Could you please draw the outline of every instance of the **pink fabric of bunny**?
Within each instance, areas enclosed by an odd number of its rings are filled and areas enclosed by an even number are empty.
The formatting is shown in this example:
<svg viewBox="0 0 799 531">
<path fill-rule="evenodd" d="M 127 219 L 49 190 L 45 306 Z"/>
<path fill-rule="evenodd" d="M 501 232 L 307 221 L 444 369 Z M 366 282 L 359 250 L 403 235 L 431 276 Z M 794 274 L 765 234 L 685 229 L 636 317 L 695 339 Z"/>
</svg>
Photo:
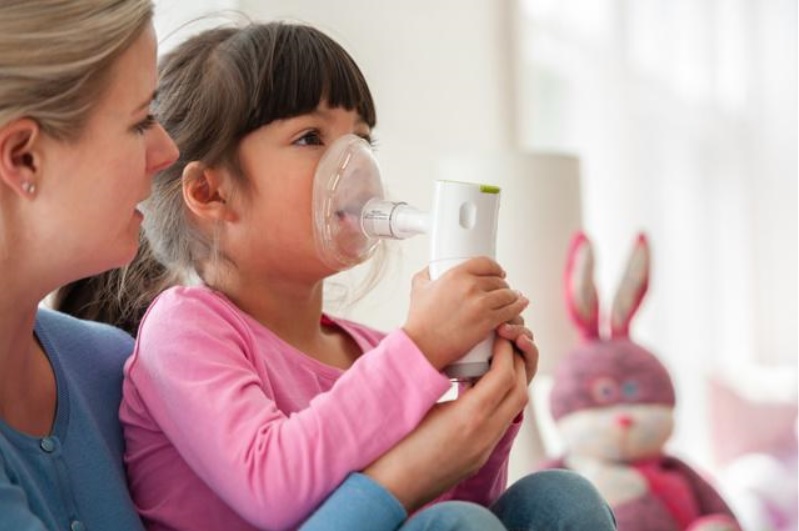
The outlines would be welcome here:
<svg viewBox="0 0 799 531">
<path fill-rule="evenodd" d="M 613 508 L 620 531 L 734 531 L 740 529 L 730 509 L 712 486 L 682 460 L 665 452 L 664 445 L 672 433 L 675 390 L 667 368 L 649 351 L 629 338 L 630 323 L 642 301 L 649 284 L 650 252 L 646 238 L 639 234 L 611 310 L 608 338 L 603 338 L 600 329 L 599 301 L 593 279 L 593 253 L 590 242 L 584 234 L 578 233 L 572 242 L 565 274 L 566 296 L 571 317 L 582 333 L 584 340 L 556 369 L 550 401 L 551 412 L 564 444 L 565 453 L 561 458 L 545 464 L 545 468 L 559 467 L 577 470 L 593 482 Z"/>
</svg>

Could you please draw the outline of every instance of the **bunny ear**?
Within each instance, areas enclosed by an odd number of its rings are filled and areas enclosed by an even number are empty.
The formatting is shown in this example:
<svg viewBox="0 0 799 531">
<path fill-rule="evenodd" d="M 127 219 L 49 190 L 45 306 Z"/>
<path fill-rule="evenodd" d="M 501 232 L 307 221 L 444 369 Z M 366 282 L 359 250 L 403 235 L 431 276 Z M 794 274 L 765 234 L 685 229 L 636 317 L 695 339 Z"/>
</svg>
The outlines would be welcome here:
<svg viewBox="0 0 799 531">
<path fill-rule="evenodd" d="M 585 338 L 599 338 L 598 317 L 598 300 L 596 288 L 593 279 L 594 258 L 591 243 L 584 233 L 580 232 L 575 235 L 570 246 L 564 279 L 565 283 L 565 295 L 569 312 L 574 322 L 580 329 Z"/>
<path fill-rule="evenodd" d="M 644 234 L 639 234 L 636 242 L 627 263 L 627 268 L 617 291 L 611 310 L 611 337 L 628 337 L 631 320 L 639 307 L 648 287 L 650 267 L 650 252 L 648 243 Z"/>
</svg>

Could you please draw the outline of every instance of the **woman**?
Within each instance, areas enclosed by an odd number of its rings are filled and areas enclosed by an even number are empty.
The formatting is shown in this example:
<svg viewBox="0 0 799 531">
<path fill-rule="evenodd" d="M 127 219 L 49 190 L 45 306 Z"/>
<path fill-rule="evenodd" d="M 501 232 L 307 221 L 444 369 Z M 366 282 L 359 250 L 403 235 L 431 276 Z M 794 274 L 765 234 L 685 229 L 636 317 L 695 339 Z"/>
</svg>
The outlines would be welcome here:
<svg viewBox="0 0 799 531">
<path fill-rule="evenodd" d="M 121 393 L 121 366 L 133 346 L 130 336 L 111 327 L 84 322 L 37 307 L 40 300 L 60 285 L 128 263 L 136 253 L 142 216 L 136 205 L 149 195 L 152 175 L 177 160 L 177 148 L 149 111 L 156 84 L 156 42 L 152 22 L 153 7 L 150 0 L 105 0 L 64 2 L 55 0 L 8 0 L 0 3 L 0 289 L 0 448 L 0 526 L 4 529 L 142 529 L 127 491 L 122 464 L 122 436 L 116 415 Z"/>
</svg>

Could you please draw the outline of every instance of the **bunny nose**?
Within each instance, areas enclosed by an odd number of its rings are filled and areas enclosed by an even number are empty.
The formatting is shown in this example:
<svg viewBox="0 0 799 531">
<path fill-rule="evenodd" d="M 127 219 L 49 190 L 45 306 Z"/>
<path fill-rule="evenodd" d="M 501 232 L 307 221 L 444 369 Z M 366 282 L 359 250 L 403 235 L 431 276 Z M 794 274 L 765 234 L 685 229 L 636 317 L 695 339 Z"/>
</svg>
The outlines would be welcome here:
<svg viewBox="0 0 799 531">
<path fill-rule="evenodd" d="M 622 428 L 627 429 L 631 427 L 633 423 L 633 418 L 629 415 L 620 415 L 615 418 L 617 424 Z"/>
</svg>

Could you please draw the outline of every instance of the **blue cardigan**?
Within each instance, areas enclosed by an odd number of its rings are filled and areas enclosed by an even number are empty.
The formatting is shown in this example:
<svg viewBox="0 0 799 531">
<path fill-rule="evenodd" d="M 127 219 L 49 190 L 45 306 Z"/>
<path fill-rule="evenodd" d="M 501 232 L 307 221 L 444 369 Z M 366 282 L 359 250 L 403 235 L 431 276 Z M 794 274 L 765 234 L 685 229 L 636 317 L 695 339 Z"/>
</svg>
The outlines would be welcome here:
<svg viewBox="0 0 799 531">
<path fill-rule="evenodd" d="M 128 492 L 123 467 L 123 439 L 118 418 L 118 410 L 121 398 L 122 365 L 132 351 L 133 341 L 126 333 L 107 325 L 78 320 L 50 310 L 39 309 L 34 331 L 48 356 L 54 372 L 57 389 L 57 407 L 54 424 L 49 437 L 37 438 L 18 432 L 0 420 L 0 530 L 92 530 L 139 531 L 143 529 Z"/>
</svg>

